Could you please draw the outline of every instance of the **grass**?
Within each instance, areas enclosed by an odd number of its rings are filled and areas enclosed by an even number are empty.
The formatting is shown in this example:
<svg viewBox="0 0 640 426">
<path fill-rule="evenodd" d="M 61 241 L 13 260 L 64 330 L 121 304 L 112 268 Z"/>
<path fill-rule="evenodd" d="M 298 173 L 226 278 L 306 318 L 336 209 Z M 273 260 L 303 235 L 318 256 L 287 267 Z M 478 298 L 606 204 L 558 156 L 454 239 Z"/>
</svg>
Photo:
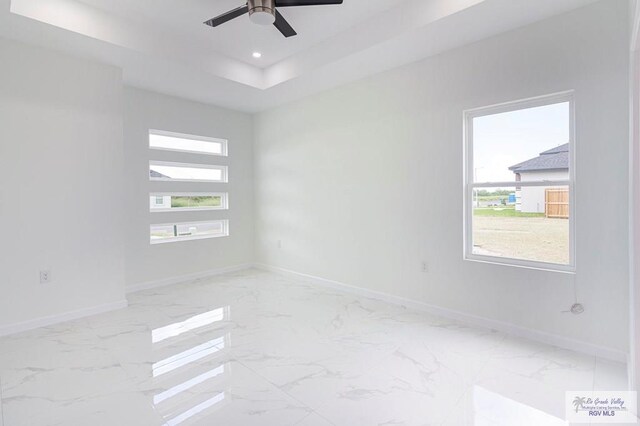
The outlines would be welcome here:
<svg viewBox="0 0 640 426">
<path fill-rule="evenodd" d="M 480 201 L 494 200 L 498 201 L 503 200 L 508 200 L 509 196 L 507 195 L 478 195 L 473 197 L 475 198 L 473 199 L 482 200 Z"/>
<path fill-rule="evenodd" d="M 204 196 L 202 197 L 172 197 L 171 202 L 171 208 L 197 207 L 219 207 L 222 201 L 220 196 Z"/>
<path fill-rule="evenodd" d="M 543 217 L 546 215 L 543 213 L 528 213 L 520 212 L 516 211 L 514 206 L 503 206 L 499 207 L 474 208 L 474 216 L 497 217 L 521 217 L 525 218 L 536 217 Z"/>
</svg>

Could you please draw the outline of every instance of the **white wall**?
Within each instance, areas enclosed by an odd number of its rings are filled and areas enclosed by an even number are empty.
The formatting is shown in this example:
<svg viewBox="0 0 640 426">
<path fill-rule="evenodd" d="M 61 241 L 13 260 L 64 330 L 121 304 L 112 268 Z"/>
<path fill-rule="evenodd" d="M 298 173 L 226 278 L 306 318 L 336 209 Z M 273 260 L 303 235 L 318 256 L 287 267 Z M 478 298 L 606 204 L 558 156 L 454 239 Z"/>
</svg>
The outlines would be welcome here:
<svg viewBox="0 0 640 426">
<path fill-rule="evenodd" d="M 90 309 L 124 301 L 123 209 L 113 207 L 123 205 L 122 87 L 120 70 L 115 68 L 0 39 L 0 222 L 3 226 L 0 247 L 0 333 L 15 329 L 17 323 L 79 310 Z M 39 284 L 39 270 L 51 269 L 53 282 L 45 285 Z"/>
<path fill-rule="evenodd" d="M 620 351 L 628 351 L 628 87 L 628 47 L 627 2 L 606 1 L 288 105 L 256 116 L 256 165 L 257 257 L 259 262 L 416 300 L 471 314 Z M 575 89 L 577 149 L 577 276 L 463 261 L 462 192 L 462 110 L 562 91 Z M 586 313 L 578 316 L 564 313 L 574 301 L 574 279 Z M 430 273 L 421 272 L 421 261 L 429 261 Z"/>
<path fill-rule="evenodd" d="M 124 104 L 125 108 L 124 122 L 126 197 L 127 220 L 126 225 L 126 285 L 130 287 L 162 280 L 251 263 L 253 259 L 254 227 L 253 204 L 253 159 L 252 155 L 253 123 L 250 115 L 132 88 L 125 88 Z M 229 183 L 150 182 L 148 175 L 148 160 L 159 160 L 227 165 L 229 169 Z M 230 236 L 218 238 L 153 245 L 149 244 L 149 224 L 162 223 L 229 218 Z M 152 150 L 148 146 L 148 133 L 150 129 L 228 139 L 229 158 Z M 229 192 L 229 211 L 172 212 L 149 212 L 149 192 Z"/>
</svg>

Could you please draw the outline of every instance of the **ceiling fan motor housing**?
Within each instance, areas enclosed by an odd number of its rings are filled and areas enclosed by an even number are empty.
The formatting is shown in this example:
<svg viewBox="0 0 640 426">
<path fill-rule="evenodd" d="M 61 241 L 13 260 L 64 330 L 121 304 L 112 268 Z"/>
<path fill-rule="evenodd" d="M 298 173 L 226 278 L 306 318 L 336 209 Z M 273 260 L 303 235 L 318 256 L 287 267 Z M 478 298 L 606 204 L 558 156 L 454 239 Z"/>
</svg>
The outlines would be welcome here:
<svg viewBox="0 0 640 426">
<path fill-rule="evenodd" d="M 272 25 L 275 21 L 275 0 L 248 0 L 249 14 L 251 20 L 255 23 L 261 25 Z"/>
</svg>

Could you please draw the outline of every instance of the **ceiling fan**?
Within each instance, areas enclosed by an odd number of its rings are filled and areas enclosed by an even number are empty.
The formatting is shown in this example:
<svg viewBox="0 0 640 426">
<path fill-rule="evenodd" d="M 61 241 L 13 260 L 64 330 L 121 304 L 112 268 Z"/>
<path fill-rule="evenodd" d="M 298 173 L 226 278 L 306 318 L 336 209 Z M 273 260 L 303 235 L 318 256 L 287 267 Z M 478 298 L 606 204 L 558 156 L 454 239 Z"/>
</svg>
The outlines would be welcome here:
<svg viewBox="0 0 640 426">
<path fill-rule="evenodd" d="M 261 25 L 269 25 L 273 24 L 285 37 L 291 37 L 297 35 L 296 31 L 292 27 L 278 11 L 277 8 L 282 7 L 328 5 L 342 4 L 344 0 L 248 0 L 245 5 L 206 21 L 205 24 L 214 27 L 218 26 L 233 19 L 248 13 L 252 22 Z"/>
</svg>

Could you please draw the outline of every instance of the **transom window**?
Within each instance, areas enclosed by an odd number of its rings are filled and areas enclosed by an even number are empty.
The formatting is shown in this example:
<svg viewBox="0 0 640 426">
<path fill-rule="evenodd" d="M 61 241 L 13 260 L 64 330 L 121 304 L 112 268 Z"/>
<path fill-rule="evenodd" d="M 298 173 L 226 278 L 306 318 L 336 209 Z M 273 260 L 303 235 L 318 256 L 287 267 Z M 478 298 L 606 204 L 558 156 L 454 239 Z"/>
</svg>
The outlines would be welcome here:
<svg viewBox="0 0 640 426">
<path fill-rule="evenodd" d="M 161 161 L 151 161 L 149 164 L 149 174 L 150 180 L 158 181 L 213 182 L 227 182 L 227 166 L 186 163 L 177 163 Z"/>
<path fill-rule="evenodd" d="M 228 193 L 168 193 L 156 194 L 152 193 L 150 196 L 150 212 L 178 211 L 199 210 L 226 210 L 228 207 Z"/>
<path fill-rule="evenodd" d="M 203 239 L 228 236 L 228 220 L 214 220 L 212 221 L 190 222 L 178 223 L 154 224 L 150 226 L 150 243 L 155 244 L 189 240 Z"/>
<path fill-rule="evenodd" d="M 573 200 L 574 182 L 574 108 L 572 92 L 565 93 L 470 110 L 465 113 L 465 259 L 563 271 L 575 271 L 574 236 L 574 204 Z"/>
<path fill-rule="evenodd" d="M 162 150 L 223 156 L 227 156 L 227 140 L 200 136 L 183 134 L 179 133 L 156 130 L 149 130 L 149 147 L 153 149 Z"/>
</svg>

